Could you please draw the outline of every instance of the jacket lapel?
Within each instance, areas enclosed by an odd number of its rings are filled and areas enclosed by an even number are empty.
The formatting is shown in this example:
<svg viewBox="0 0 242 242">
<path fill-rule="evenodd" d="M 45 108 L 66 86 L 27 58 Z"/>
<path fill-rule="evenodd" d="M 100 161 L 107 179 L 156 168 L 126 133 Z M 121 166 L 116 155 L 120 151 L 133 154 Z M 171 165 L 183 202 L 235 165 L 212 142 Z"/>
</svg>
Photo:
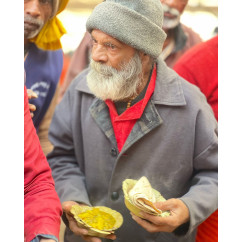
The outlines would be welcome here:
<svg viewBox="0 0 242 242">
<path fill-rule="evenodd" d="M 155 90 L 142 115 L 140 119 L 136 123 L 133 128 L 125 143 L 121 152 L 119 155 L 123 153 L 136 142 L 145 135 L 163 123 L 163 121 L 160 116 L 155 106 L 156 105 L 181 106 L 187 105 L 184 96 L 180 78 L 175 71 L 167 67 L 164 61 L 160 58 L 158 58 L 157 63 L 157 78 L 156 83 Z M 93 103 L 90 108 L 90 112 L 95 121 L 104 133 L 109 140 L 117 147 L 117 144 L 112 125 L 110 118 L 108 106 L 102 100 L 95 98 Z M 77 90 L 87 93 L 92 94 L 87 86 L 86 81 L 81 81 L 77 87 Z M 88 70 L 85 71 L 88 73 Z"/>
<path fill-rule="evenodd" d="M 108 106 L 107 107 L 106 103 L 99 99 L 94 99 L 94 101 L 89 110 L 90 110 L 91 115 L 97 124 L 101 129 L 109 140 L 117 147 L 117 144 L 113 129 L 112 124 L 110 118 Z"/>
<path fill-rule="evenodd" d="M 130 147 L 136 142 L 151 131 L 163 123 L 163 121 L 157 111 L 152 101 L 149 101 L 141 117 L 135 124 L 124 145 L 120 154 L 121 155 Z"/>
</svg>

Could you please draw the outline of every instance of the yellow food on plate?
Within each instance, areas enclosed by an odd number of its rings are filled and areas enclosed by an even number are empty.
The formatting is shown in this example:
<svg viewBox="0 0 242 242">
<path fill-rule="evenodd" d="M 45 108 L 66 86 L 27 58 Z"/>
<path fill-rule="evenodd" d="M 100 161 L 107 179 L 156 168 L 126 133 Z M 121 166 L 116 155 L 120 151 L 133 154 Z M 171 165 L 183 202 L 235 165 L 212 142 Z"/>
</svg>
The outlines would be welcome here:
<svg viewBox="0 0 242 242">
<path fill-rule="evenodd" d="M 101 230 L 108 230 L 113 229 L 114 223 L 115 225 L 115 220 L 113 216 L 108 213 L 102 211 L 98 208 L 93 208 L 92 210 L 88 210 L 85 212 L 79 214 L 78 216 L 83 222 L 91 227 Z"/>
<path fill-rule="evenodd" d="M 88 230 L 88 235 L 93 236 L 101 237 L 105 237 L 110 234 L 112 234 L 121 226 L 123 222 L 123 218 L 121 214 L 118 212 L 107 207 L 103 206 L 98 206 L 94 207 L 86 206 L 73 205 L 70 211 L 74 216 L 74 217 L 77 222 L 78 226 L 84 228 Z"/>
</svg>

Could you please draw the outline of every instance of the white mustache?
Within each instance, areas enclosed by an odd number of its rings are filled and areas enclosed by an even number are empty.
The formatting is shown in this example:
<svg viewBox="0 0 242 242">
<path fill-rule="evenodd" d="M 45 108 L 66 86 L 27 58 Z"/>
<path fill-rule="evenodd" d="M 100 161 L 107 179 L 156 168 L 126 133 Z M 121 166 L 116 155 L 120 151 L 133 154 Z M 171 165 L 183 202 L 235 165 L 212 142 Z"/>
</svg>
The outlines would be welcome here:
<svg viewBox="0 0 242 242">
<path fill-rule="evenodd" d="M 173 8 L 171 8 L 167 5 L 166 4 L 162 4 L 164 11 L 165 12 L 166 12 L 173 15 L 177 17 L 181 14 L 180 13 L 177 9 Z"/>
<path fill-rule="evenodd" d="M 104 64 L 102 64 L 93 60 L 92 58 L 90 64 L 90 65 L 94 70 L 100 74 L 104 75 L 105 76 L 113 76 L 113 75 L 118 73 L 118 71 L 114 68 L 110 66 L 108 66 Z"/>
<path fill-rule="evenodd" d="M 39 19 L 36 19 L 32 17 L 29 15 L 24 15 L 24 21 L 27 22 L 32 23 L 30 24 L 35 24 L 41 26 L 44 24 L 44 21 Z"/>
</svg>

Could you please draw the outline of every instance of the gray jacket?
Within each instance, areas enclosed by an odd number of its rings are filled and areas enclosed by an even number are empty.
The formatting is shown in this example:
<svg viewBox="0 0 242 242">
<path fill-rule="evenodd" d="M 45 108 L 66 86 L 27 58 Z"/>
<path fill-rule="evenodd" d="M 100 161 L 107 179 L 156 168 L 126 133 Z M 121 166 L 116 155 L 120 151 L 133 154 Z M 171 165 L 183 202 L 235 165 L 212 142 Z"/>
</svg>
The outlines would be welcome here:
<svg viewBox="0 0 242 242">
<path fill-rule="evenodd" d="M 55 182 L 57 192 L 60 198 L 61 202 L 71 200 L 85 203 L 93 206 L 104 205 L 119 211 L 124 216 L 124 222 L 122 226 L 116 233 L 118 242 L 186 242 L 195 241 L 196 227 L 212 213 L 217 209 L 217 123 L 204 95 L 197 88 L 180 77 L 161 60 L 157 62 L 157 79 L 154 93 L 147 105 L 142 116 L 136 123 L 120 153 L 117 146 L 109 115 L 109 110 L 105 102 L 95 98 L 88 88 L 86 82 L 86 77 L 88 69 L 81 73 L 72 83 L 62 101 L 57 107 L 50 128 L 49 137 L 54 147 L 53 152 L 49 154 L 48 159 Z M 130 213 L 125 206 L 122 188 L 122 181 L 128 178 L 138 179 L 142 176 L 146 176 L 154 188 L 159 191 L 166 199 L 173 198 L 179 198 L 189 207 L 190 217 L 189 229 L 185 236 L 177 236 L 173 233 L 149 233 L 132 220 Z M 74 236 L 68 228 L 65 241 L 72 242 L 82 241 L 80 237 Z"/>
</svg>

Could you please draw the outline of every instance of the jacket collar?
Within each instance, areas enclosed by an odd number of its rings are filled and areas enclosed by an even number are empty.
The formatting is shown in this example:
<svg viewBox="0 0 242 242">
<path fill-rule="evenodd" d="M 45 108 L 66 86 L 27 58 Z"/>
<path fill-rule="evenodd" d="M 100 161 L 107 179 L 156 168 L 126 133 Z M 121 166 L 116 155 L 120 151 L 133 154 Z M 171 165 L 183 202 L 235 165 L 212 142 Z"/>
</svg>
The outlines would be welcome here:
<svg viewBox="0 0 242 242">
<path fill-rule="evenodd" d="M 153 100 L 155 104 L 160 104 L 172 106 L 182 106 L 186 105 L 186 103 L 181 83 L 181 79 L 175 71 L 169 68 L 161 57 L 160 56 L 157 60 L 157 76 L 155 90 L 151 100 Z"/>
<path fill-rule="evenodd" d="M 155 104 L 167 105 L 172 106 L 182 106 L 186 105 L 186 103 L 181 83 L 181 79 L 177 74 L 176 72 L 169 68 L 161 58 L 157 58 L 157 76 L 154 94 L 151 98 Z M 89 88 L 88 89 L 87 82 L 85 81 L 80 81 L 76 87 L 77 90 L 83 92 L 93 95 Z M 77 78 L 81 79 L 85 76 L 86 76 L 90 69 L 88 68 L 80 74 Z"/>
</svg>

